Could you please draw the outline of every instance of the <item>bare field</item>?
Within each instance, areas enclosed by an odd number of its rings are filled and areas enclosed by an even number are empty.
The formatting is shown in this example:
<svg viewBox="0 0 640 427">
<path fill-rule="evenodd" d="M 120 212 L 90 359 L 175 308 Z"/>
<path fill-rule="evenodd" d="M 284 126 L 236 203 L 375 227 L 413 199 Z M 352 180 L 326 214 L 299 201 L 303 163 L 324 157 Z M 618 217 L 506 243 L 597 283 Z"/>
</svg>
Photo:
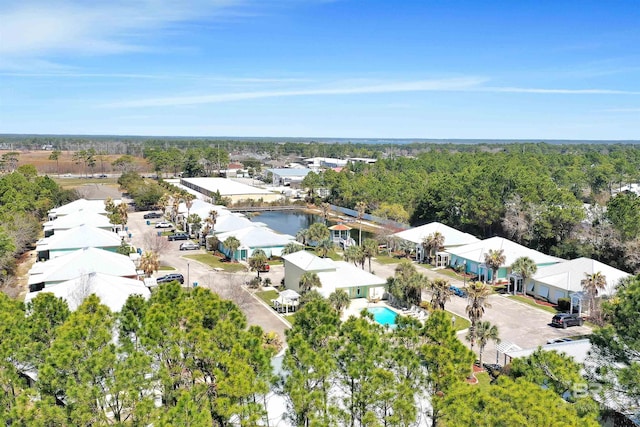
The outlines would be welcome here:
<svg viewBox="0 0 640 427">
<path fill-rule="evenodd" d="M 96 164 L 93 170 L 85 170 L 83 164 L 77 164 L 73 159 L 74 151 L 63 151 L 60 156 L 57 162 L 49 159 L 52 151 L 18 151 L 18 166 L 29 164 L 34 165 L 40 174 L 56 175 L 57 174 L 85 174 L 120 173 L 112 167 L 112 162 L 121 157 L 121 155 L 96 155 Z M 151 172 L 152 168 L 145 159 L 135 157 L 138 172 L 147 173 Z M 12 151 L 6 150 L 0 150 L 0 156 Z"/>
</svg>

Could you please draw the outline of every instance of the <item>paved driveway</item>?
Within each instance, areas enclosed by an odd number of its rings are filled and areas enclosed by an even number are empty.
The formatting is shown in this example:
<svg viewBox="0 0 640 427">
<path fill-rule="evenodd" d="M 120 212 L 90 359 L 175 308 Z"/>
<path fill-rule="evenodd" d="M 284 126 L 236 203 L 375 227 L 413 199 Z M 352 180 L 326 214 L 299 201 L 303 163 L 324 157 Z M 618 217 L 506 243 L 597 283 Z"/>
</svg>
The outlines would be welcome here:
<svg viewBox="0 0 640 427">
<path fill-rule="evenodd" d="M 199 286 L 204 286 L 219 294 L 223 298 L 232 300 L 240 307 L 247 317 L 249 324 L 261 326 L 265 331 L 275 331 L 284 339 L 284 331 L 290 327 L 271 309 L 262 304 L 262 302 L 250 294 L 242 285 L 256 274 L 252 272 L 229 273 L 215 271 L 208 266 L 183 257 L 190 254 L 203 253 L 205 251 L 180 251 L 179 247 L 182 241 L 171 241 L 160 254 L 161 264 L 172 266 L 185 277 L 185 286 L 197 282 Z M 162 219 L 150 220 L 152 225 L 147 225 L 143 217 L 146 212 L 130 212 L 128 222 L 129 231 L 132 235 L 131 241 L 137 247 L 145 248 L 145 236 L 154 237 L 161 230 L 155 229 L 153 223 Z M 270 277 L 274 284 L 278 284 L 283 276 L 282 266 L 273 266 L 274 271 L 261 275 L 265 277 Z M 166 273 L 161 271 L 153 276 L 160 276 Z"/>
<path fill-rule="evenodd" d="M 549 325 L 553 314 L 542 309 L 536 308 L 509 298 L 504 295 L 495 294 L 490 296 L 489 301 L 491 307 L 487 308 L 482 319 L 490 322 L 498 327 L 500 337 L 503 342 L 513 343 L 522 348 L 530 348 L 545 344 L 549 340 L 578 335 L 591 334 L 591 329 L 586 326 L 563 329 L 553 327 Z M 466 318 L 467 299 L 458 297 L 454 295 L 446 305 L 446 309 L 456 314 Z M 419 271 L 431 279 L 439 277 L 448 280 L 452 285 L 463 287 L 463 282 L 441 274 L 436 271 L 425 268 L 418 264 L 414 264 Z M 374 261 L 371 268 L 378 276 L 386 278 L 394 275 L 396 264 L 382 265 Z M 494 342 L 490 342 L 486 347 L 482 358 L 487 361 L 495 361 L 496 353 Z M 461 332 L 458 337 L 468 346 L 470 345 L 464 338 L 466 332 Z M 426 290 L 423 295 L 423 300 L 430 300 L 430 294 Z M 502 355 L 500 362 L 505 362 Z"/>
</svg>

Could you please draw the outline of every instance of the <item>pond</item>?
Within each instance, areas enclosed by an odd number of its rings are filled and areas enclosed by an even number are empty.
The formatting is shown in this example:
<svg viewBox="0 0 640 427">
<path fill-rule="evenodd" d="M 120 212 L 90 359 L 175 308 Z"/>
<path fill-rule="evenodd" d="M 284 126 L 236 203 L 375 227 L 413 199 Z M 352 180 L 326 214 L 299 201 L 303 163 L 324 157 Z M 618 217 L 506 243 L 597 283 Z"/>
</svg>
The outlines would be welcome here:
<svg viewBox="0 0 640 427">
<path fill-rule="evenodd" d="M 251 221 L 265 223 L 268 227 L 277 232 L 290 235 L 295 236 L 298 231 L 304 229 L 308 229 L 314 222 L 323 222 L 322 216 L 302 211 L 292 211 L 269 211 L 261 212 L 257 215 L 251 217 Z M 349 224 L 352 228 L 351 236 L 356 242 L 358 241 L 359 231 L 357 223 Z M 375 238 L 374 233 L 363 230 L 362 235 L 363 240 L 367 238 Z M 336 224 L 338 222 L 329 220 L 329 226 Z"/>
</svg>

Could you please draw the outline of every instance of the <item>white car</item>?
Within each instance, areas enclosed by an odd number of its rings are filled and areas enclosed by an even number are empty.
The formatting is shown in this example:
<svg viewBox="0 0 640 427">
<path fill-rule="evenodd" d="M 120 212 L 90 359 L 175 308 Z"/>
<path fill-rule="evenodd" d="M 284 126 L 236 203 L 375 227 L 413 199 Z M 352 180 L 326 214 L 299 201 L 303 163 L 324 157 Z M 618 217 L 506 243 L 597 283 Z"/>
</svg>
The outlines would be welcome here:
<svg viewBox="0 0 640 427">
<path fill-rule="evenodd" d="M 172 228 L 173 226 L 171 223 L 162 221 L 164 222 L 160 222 L 156 223 L 155 228 Z"/>
<path fill-rule="evenodd" d="M 197 250 L 201 247 L 199 245 L 193 242 L 189 241 L 182 243 L 179 248 L 181 251 L 184 250 Z"/>
</svg>

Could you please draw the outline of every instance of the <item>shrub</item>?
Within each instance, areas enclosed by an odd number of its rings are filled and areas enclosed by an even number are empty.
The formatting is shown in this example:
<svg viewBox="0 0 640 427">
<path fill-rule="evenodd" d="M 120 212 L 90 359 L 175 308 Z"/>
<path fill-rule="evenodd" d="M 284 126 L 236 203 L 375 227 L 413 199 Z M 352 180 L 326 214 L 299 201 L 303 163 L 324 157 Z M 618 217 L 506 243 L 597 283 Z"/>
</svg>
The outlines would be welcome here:
<svg viewBox="0 0 640 427">
<path fill-rule="evenodd" d="M 559 311 L 568 312 L 570 308 L 570 299 L 568 298 L 559 298 L 557 302 L 557 306 Z"/>
</svg>

